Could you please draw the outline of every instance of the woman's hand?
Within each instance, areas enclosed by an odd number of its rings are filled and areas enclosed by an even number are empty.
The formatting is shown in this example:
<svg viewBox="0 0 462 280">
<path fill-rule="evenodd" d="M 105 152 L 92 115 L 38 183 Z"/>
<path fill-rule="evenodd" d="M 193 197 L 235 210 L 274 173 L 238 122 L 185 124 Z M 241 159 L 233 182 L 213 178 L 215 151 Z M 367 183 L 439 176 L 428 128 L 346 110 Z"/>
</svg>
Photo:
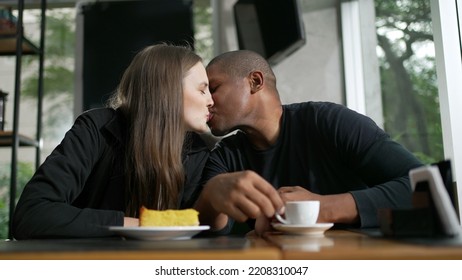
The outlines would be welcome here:
<svg viewBox="0 0 462 280">
<path fill-rule="evenodd" d="M 139 219 L 130 217 L 124 217 L 124 222 L 123 226 L 126 227 L 140 226 L 139 225 Z"/>
</svg>

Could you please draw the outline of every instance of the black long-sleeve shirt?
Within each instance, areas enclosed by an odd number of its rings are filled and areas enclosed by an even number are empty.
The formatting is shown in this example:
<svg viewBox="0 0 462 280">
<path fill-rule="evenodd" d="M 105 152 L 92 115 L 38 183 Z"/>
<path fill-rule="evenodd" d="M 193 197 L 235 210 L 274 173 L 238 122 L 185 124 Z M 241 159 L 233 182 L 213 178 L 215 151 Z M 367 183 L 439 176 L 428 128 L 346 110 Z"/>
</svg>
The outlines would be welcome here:
<svg viewBox="0 0 462 280">
<path fill-rule="evenodd" d="M 124 186 L 125 182 L 123 162 L 125 142 L 127 130 L 124 118 L 120 112 L 108 108 L 91 110 L 84 113 L 77 118 L 73 126 L 66 134 L 62 141 L 47 158 L 24 188 L 15 210 L 13 225 L 13 234 L 16 239 L 71 237 L 99 237 L 112 235 L 107 226 L 123 226 L 125 206 L 125 197 Z M 209 155 L 209 151 L 198 135 L 194 134 L 193 147 L 185 154 L 184 163 L 187 179 L 180 198 L 179 207 L 184 208 L 192 206 L 203 167 Z"/>
<path fill-rule="evenodd" d="M 283 114 L 280 134 L 275 145 L 265 150 L 255 150 L 243 132 L 239 132 L 222 140 L 212 152 L 204 170 L 204 182 L 220 173 L 247 170 L 254 170 L 272 184 L 276 189 L 283 186 L 300 186 L 315 193 L 325 195 L 351 192 L 356 203 L 362 227 L 372 227 L 378 225 L 377 212 L 378 208 L 411 208 L 411 197 L 412 193 L 408 176 L 409 170 L 422 165 L 409 151 L 394 141 L 369 118 L 341 105 L 325 102 L 307 102 L 283 106 Z"/>
</svg>

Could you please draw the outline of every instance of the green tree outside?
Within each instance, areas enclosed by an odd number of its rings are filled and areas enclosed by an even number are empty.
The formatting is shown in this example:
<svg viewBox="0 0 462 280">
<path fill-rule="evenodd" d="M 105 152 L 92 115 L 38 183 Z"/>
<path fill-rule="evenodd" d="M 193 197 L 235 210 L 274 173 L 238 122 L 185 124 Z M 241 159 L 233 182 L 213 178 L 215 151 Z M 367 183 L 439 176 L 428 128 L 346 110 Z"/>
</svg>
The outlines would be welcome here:
<svg viewBox="0 0 462 280">
<path fill-rule="evenodd" d="M 425 163 L 430 163 L 443 160 L 443 154 L 442 135 L 436 75 L 431 19 L 430 0 L 376 0 L 376 22 L 378 43 L 381 50 L 379 55 L 383 105 L 385 121 L 385 130 L 396 140 L 408 148 Z"/>
</svg>

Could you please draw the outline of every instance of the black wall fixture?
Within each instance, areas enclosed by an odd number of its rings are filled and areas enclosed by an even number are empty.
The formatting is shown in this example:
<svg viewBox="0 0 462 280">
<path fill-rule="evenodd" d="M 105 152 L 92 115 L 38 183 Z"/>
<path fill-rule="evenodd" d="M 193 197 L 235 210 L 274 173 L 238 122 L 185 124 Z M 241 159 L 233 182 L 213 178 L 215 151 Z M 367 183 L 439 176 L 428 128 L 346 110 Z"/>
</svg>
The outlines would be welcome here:
<svg viewBox="0 0 462 280">
<path fill-rule="evenodd" d="M 272 64 L 276 64 L 305 44 L 305 32 L 299 0 L 238 0 L 234 6 L 234 14 L 238 39 L 239 49 L 243 49 L 252 50 L 260 54 L 264 57 Z"/>
<path fill-rule="evenodd" d="M 192 0 L 149 0 L 145 1 L 100 1 L 83 3 L 78 8 L 77 26 L 78 42 L 80 48 L 79 53 L 76 57 L 80 60 L 80 64 L 76 69 L 77 76 L 76 81 L 76 96 L 81 100 L 76 100 L 76 113 L 93 108 L 104 106 L 108 98 L 116 88 L 124 71 L 136 53 L 144 47 L 155 43 L 166 42 L 177 44 L 188 44 L 194 47 L 193 15 Z"/>
</svg>

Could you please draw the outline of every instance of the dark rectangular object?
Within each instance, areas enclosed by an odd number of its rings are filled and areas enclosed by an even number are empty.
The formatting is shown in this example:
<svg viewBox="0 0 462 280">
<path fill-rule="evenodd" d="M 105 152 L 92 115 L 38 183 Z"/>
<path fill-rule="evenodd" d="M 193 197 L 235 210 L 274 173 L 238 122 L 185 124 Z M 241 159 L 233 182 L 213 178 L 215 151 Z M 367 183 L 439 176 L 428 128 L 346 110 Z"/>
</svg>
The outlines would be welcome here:
<svg viewBox="0 0 462 280">
<path fill-rule="evenodd" d="M 306 43 L 305 34 L 300 5 L 298 0 L 239 0 L 234 6 L 234 14 L 236 25 L 236 29 L 238 37 L 239 49 L 245 49 L 255 51 L 267 59 L 271 65 L 275 65 Z"/>
<path fill-rule="evenodd" d="M 438 167 L 444 184 L 452 203 L 454 208 L 458 211 L 455 212 L 459 215 L 459 205 L 457 204 L 457 200 L 455 192 L 455 189 L 453 181 L 451 165 L 451 161 L 449 160 L 442 160 L 431 165 L 437 166 Z"/>
<path fill-rule="evenodd" d="M 144 47 L 155 43 L 166 42 L 177 44 L 185 44 L 194 45 L 192 0 L 151 0 L 147 1 L 119 1 L 82 3 L 79 8 L 79 12 L 82 19 L 82 54 L 81 77 L 82 105 L 82 111 L 104 105 L 107 99 L 115 90 L 124 71 L 136 53 Z"/>
</svg>

